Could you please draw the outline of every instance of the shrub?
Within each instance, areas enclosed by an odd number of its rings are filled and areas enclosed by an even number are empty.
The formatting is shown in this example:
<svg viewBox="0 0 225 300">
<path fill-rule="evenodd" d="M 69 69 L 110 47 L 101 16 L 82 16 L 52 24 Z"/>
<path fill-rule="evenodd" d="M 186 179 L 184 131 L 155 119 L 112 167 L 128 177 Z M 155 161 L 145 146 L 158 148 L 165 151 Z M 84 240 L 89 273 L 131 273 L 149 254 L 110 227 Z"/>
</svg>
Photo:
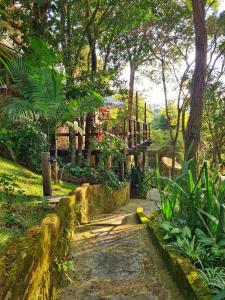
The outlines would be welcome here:
<svg viewBox="0 0 225 300">
<path fill-rule="evenodd" d="M 27 126 L 23 125 L 17 126 L 17 128 L 10 131 L 10 135 L 9 138 L 14 146 L 14 151 L 16 160 L 26 166 L 33 170 L 40 171 L 40 156 L 41 152 L 47 149 L 47 137 L 40 128 L 30 124 L 25 125 Z"/>
</svg>

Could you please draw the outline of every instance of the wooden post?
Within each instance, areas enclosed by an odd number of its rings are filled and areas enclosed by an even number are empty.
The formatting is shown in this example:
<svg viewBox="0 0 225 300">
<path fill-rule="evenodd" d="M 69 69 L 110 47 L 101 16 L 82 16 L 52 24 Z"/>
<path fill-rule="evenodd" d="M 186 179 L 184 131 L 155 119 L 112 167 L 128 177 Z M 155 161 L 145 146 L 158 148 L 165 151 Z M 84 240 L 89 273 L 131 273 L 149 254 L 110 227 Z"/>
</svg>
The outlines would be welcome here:
<svg viewBox="0 0 225 300">
<path fill-rule="evenodd" d="M 147 121 L 147 105 L 145 101 L 144 112 L 144 122 L 146 125 Z"/>
<path fill-rule="evenodd" d="M 136 121 L 140 120 L 139 119 L 139 115 L 138 104 L 138 92 L 136 92 Z"/>
<path fill-rule="evenodd" d="M 142 171 L 145 172 L 146 158 L 146 153 L 147 152 L 143 151 L 143 155 L 142 164 Z"/>
<path fill-rule="evenodd" d="M 135 167 L 137 167 L 135 168 L 140 167 L 140 153 L 135 153 L 134 155 Z"/>
<path fill-rule="evenodd" d="M 82 134 L 78 133 L 78 152 L 76 156 L 76 165 L 79 166 L 80 166 L 81 162 L 82 153 L 83 143 L 84 138 Z M 84 129 L 84 118 L 80 118 L 80 119 L 79 123 L 78 123 L 81 128 Z"/>
<path fill-rule="evenodd" d="M 141 142 L 141 137 L 140 126 L 140 122 L 137 122 L 137 144 L 140 144 Z"/>
<path fill-rule="evenodd" d="M 122 161 L 120 161 L 119 166 L 119 177 L 120 181 L 123 181 L 125 176 L 124 175 L 124 162 Z"/>
<path fill-rule="evenodd" d="M 134 127 L 133 141 L 134 141 L 133 144 L 135 147 L 137 144 L 137 135 L 136 126 L 136 122 L 137 121 L 133 120 L 133 129 Z"/>
<path fill-rule="evenodd" d="M 146 135 L 145 128 L 146 130 L 145 125 L 145 124 L 144 122 L 142 128 L 143 126 L 143 141 L 147 140 L 146 139 Z"/>
<path fill-rule="evenodd" d="M 42 152 L 41 155 L 41 164 L 42 168 L 43 186 L 43 195 L 46 196 L 52 196 L 51 178 L 51 173 L 50 156 L 50 152 Z"/>
<path fill-rule="evenodd" d="M 129 131 L 128 140 L 128 147 L 131 148 L 132 148 L 132 120 L 129 119 L 128 122 Z"/>
</svg>

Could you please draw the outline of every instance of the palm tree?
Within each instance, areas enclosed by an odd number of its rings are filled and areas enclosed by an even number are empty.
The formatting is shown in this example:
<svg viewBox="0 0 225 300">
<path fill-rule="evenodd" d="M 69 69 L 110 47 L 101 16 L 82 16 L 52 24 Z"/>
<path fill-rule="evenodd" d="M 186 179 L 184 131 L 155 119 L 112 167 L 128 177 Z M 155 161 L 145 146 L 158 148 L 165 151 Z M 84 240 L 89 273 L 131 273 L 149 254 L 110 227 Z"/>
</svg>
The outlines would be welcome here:
<svg viewBox="0 0 225 300">
<path fill-rule="evenodd" d="M 63 83 L 63 75 L 57 72 L 53 67 L 49 68 L 43 68 L 39 70 L 30 66 L 28 62 L 21 58 L 18 58 L 9 62 L 9 68 L 12 74 L 17 94 L 16 96 L 11 96 L 7 99 L 3 101 L 0 108 L 3 113 L 14 122 L 32 122 L 36 125 L 38 121 L 42 120 L 47 127 L 48 137 L 48 141 L 50 145 L 50 135 L 55 135 L 55 141 L 54 152 L 55 160 L 54 164 L 55 182 L 58 183 L 58 168 L 57 164 L 58 152 L 58 138 L 57 129 L 61 126 L 65 124 L 77 131 L 83 133 L 82 131 L 74 120 L 78 115 L 76 109 L 66 100 Z"/>
<path fill-rule="evenodd" d="M 55 140 L 54 154 L 55 158 L 54 166 L 55 180 L 57 183 L 58 179 L 58 169 L 57 165 L 58 153 L 58 128 L 64 125 L 64 124 L 71 128 L 75 131 L 84 132 L 78 126 L 77 122 L 72 122 L 78 115 L 77 111 L 67 102 L 64 91 L 62 82 L 63 78 L 62 74 L 58 73 L 53 69 L 47 69 L 40 71 L 40 76 L 36 82 L 31 92 L 31 96 L 34 104 L 34 109 L 45 119 L 48 126 L 48 132 L 54 134 Z"/>
</svg>

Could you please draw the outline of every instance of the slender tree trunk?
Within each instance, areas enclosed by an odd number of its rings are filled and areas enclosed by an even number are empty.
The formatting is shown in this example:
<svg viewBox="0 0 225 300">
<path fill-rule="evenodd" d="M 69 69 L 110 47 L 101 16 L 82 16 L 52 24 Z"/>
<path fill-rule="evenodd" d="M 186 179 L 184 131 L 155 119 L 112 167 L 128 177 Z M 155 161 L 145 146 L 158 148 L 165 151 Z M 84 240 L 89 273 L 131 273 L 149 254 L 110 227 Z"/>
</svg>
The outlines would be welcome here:
<svg viewBox="0 0 225 300">
<path fill-rule="evenodd" d="M 33 1 L 32 7 L 31 26 L 31 36 L 35 37 L 36 38 L 42 38 L 42 39 L 46 38 L 48 15 L 47 17 L 48 10 L 51 4 L 51 1 L 44 1 L 40 2 L 36 1 Z"/>
<path fill-rule="evenodd" d="M 92 112 L 88 112 L 86 117 L 86 121 L 85 138 L 85 147 L 87 155 L 87 163 L 89 166 L 91 159 L 91 152 L 90 148 L 91 146 L 90 144 L 91 140 L 91 136 L 93 132 L 93 114 Z M 96 44 L 94 40 L 92 39 L 91 34 L 90 32 L 88 35 L 89 47 L 90 47 L 91 59 L 91 71 L 94 73 L 98 72 L 97 71 L 97 61 Z"/>
<path fill-rule="evenodd" d="M 61 15 L 61 32 L 62 40 L 61 38 L 62 46 L 63 64 L 65 68 L 65 71 L 67 75 L 66 80 L 67 85 L 71 85 L 73 82 L 73 76 L 72 55 L 72 38 L 71 17 L 71 8 L 70 1 L 65 0 L 61 0 L 61 7 L 60 11 Z"/>
<path fill-rule="evenodd" d="M 130 61 L 130 74 L 129 85 L 128 102 L 128 118 L 130 119 L 132 118 L 133 106 L 134 90 L 135 74 L 136 70 L 136 66 L 134 62 Z"/>
<path fill-rule="evenodd" d="M 186 115 L 186 111 L 184 108 L 182 111 L 182 118 L 181 116 L 182 120 L 182 132 L 183 142 L 185 142 L 185 135 L 186 127 L 185 129 Z"/>
<path fill-rule="evenodd" d="M 108 44 L 106 48 L 106 54 L 104 58 L 103 72 L 104 71 L 105 73 L 107 69 L 107 65 L 108 63 L 111 50 L 111 48 L 114 38 L 115 35 L 114 30 L 113 32 L 110 39 Z"/>
<path fill-rule="evenodd" d="M 165 106 L 166 116 L 168 124 L 169 131 L 170 143 L 172 151 L 172 158 L 171 156 L 172 161 L 172 165 L 170 169 L 170 176 L 174 177 L 175 171 L 176 149 L 176 144 L 178 136 L 180 124 L 180 117 L 179 112 L 178 110 L 177 127 L 175 137 L 174 137 L 173 133 L 173 129 L 171 125 L 171 120 L 169 112 L 169 105 L 168 96 L 166 79 L 165 68 L 165 62 L 163 58 L 161 59 L 161 63 L 162 71 L 161 69 L 163 87 L 165 102 Z"/>
<path fill-rule="evenodd" d="M 195 59 L 195 68 L 192 80 L 192 85 L 190 107 L 190 113 L 186 130 L 185 137 L 185 152 L 187 152 L 191 144 L 192 148 L 190 150 L 189 158 L 193 158 L 197 161 L 199 152 L 200 144 L 200 135 L 202 122 L 203 108 L 203 101 L 205 86 L 206 69 L 207 53 L 207 35 L 205 21 L 205 0 L 192 0 L 193 14 L 194 25 L 195 33 L 195 46 L 196 50 Z"/>
<path fill-rule="evenodd" d="M 66 75 L 66 81 L 67 87 L 73 85 L 73 74 L 72 53 L 72 38 L 71 17 L 71 2 L 67 0 L 61 0 L 61 5 L 60 9 L 61 17 L 61 30 L 62 40 L 61 38 L 62 45 L 62 49 L 63 63 L 67 77 Z M 74 131 L 73 129 L 69 128 L 69 147 L 71 151 L 71 155 L 70 159 L 73 166 L 75 165 L 76 151 L 75 147 L 74 146 L 75 142 Z"/>
<path fill-rule="evenodd" d="M 74 130 L 70 133 L 72 134 L 71 139 L 71 166 L 74 167 L 76 166 L 76 149 L 77 151 L 76 147 L 77 149 L 76 144 L 76 135 Z"/>
<path fill-rule="evenodd" d="M 54 171 L 54 183 L 57 184 L 58 184 L 58 138 L 57 127 L 55 130 L 55 140 L 54 155 L 53 169 Z"/>
</svg>

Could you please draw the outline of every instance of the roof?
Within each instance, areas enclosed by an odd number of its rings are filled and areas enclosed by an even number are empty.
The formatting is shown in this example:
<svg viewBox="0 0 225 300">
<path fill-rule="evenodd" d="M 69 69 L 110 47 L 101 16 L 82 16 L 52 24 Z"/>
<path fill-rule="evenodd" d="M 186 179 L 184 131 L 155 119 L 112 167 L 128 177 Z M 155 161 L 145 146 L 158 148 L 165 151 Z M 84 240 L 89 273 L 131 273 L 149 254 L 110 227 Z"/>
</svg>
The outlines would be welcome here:
<svg viewBox="0 0 225 300">
<path fill-rule="evenodd" d="M 113 108 L 120 107 L 124 107 L 126 104 L 123 102 L 119 100 L 113 98 L 109 96 L 108 96 L 104 98 L 104 102 L 103 106 L 110 107 L 115 107 Z"/>
</svg>

